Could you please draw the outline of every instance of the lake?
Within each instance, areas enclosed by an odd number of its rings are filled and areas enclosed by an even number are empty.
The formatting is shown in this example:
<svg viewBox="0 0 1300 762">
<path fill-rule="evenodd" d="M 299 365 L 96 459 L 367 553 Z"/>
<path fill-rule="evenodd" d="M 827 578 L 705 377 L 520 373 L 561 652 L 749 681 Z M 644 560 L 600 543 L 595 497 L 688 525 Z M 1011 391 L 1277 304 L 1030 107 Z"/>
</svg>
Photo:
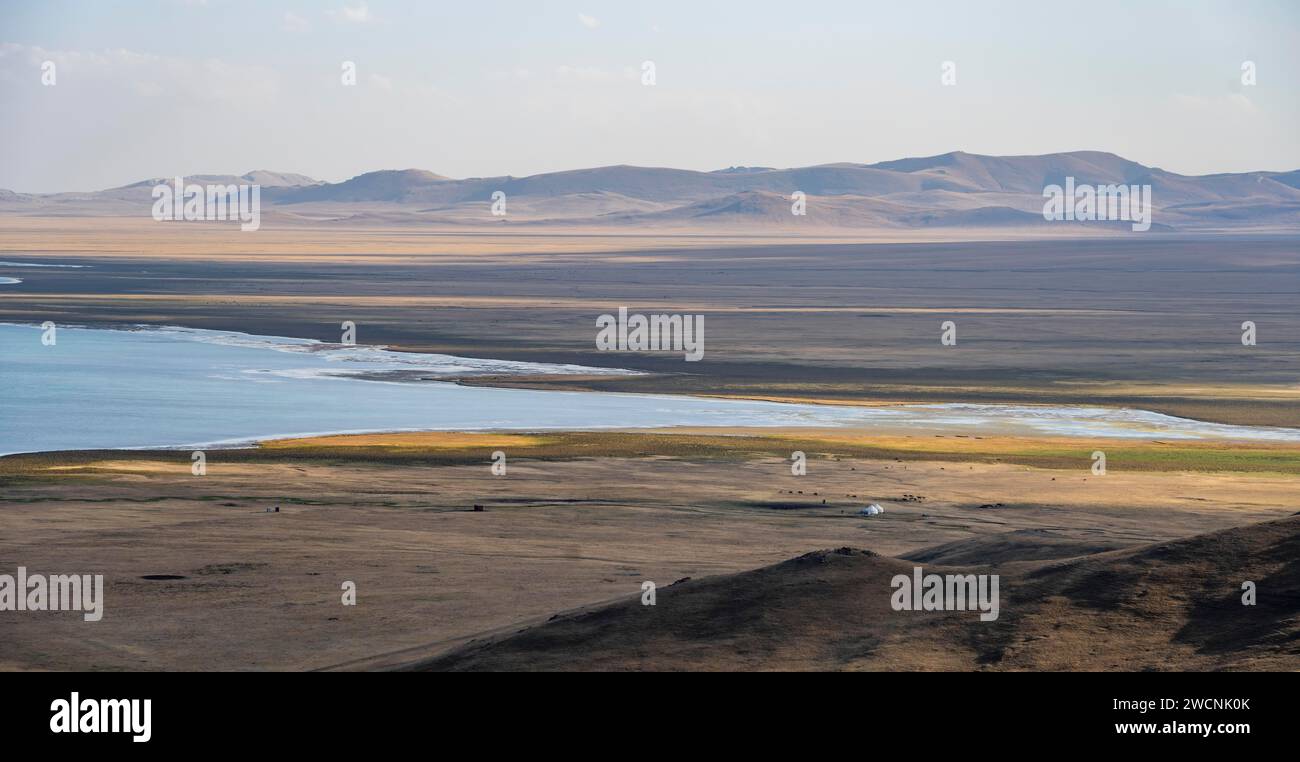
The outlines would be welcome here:
<svg viewBox="0 0 1300 762">
<path fill-rule="evenodd" d="M 619 374 L 628 371 L 395 352 L 378 347 L 324 344 L 310 340 L 180 328 L 109 328 L 58 327 L 54 345 L 43 345 L 40 325 L 0 324 L 0 454 L 75 449 L 225 446 L 270 438 L 341 432 L 439 430 L 579 430 L 681 426 L 758 427 L 822 426 L 873 426 L 971 434 L 993 431 L 1017 434 L 1176 439 L 1225 438 L 1300 442 L 1300 430 L 1203 423 L 1140 410 L 1014 405 L 932 404 L 875 408 L 793 404 L 656 395 L 521 390 L 475 387 L 422 379 L 467 375 L 594 373 Z"/>
</svg>

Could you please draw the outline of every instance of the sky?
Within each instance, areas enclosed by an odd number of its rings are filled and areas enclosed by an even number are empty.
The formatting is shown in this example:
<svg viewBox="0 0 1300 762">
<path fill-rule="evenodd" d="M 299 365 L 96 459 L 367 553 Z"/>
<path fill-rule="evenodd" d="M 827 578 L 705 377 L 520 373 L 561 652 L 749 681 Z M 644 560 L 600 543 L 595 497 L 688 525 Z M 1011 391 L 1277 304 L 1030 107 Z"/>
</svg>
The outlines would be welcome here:
<svg viewBox="0 0 1300 762">
<path fill-rule="evenodd" d="M 865 163 L 955 151 L 1003 155 L 1098 149 L 1183 174 L 1300 169 L 1300 2 L 1153 0 L 923 2 L 709 1 L 531 1 L 265 0 L 0 0 L 0 187 L 23 192 L 92 191 L 159 176 L 275 170 L 336 182 L 372 170 L 418 168 L 453 177 L 519 176 L 618 163 L 709 170 L 738 165 L 788 167 L 838 162 Z M 356 85 L 343 85 L 343 62 L 355 63 Z M 1255 85 L 1243 83 L 1243 63 L 1253 62 Z M 645 61 L 654 63 L 654 85 L 642 83 Z"/>
</svg>

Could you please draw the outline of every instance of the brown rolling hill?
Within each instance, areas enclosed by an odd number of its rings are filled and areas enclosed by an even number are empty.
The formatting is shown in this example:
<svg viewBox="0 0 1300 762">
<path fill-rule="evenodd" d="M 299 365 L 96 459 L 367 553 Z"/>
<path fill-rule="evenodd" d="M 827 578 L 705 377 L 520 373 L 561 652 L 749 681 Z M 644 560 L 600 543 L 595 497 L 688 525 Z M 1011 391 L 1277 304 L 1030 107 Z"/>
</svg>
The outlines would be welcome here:
<svg viewBox="0 0 1300 762">
<path fill-rule="evenodd" d="M 1300 171 L 1262 171 L 1199 176 L 1181 175 L 1100 151 L 1079 151 L 1031 156 L 987 156 L 958 152 L 870 164 L 838 163 L 796 168 L 739 167 L 710 171 L 620 165 L 553 172 L 524 177 L 450 178 L 420 169 L 375 170 L 338 183 L 318 182 L 302 175 L 259 171 L 240 176 L 196 175 L 186 178 L 198 184 L 256 182 L 262 185 L 261 201 L 273 219 L 432 225 L 564 224 L 616 229 L 676 228 L 681 227 L 746 231 L 755 228 L 846 230 L 974 229 L 1060 231 L 1081 234 L 1117 232 L 1129 223 L 1063 224 L 1043 220 L 1043 188 L 1073 178 L 1079 185 L 1150 185 L 1155 230 L 1247 230 L 1288 232 L 1300 229 Z M 161 178 L 92 193 L 26 194 L 0 190 L 0 214 L 46 216 L 147 214 L 152 204 L 151 189 Z M 509 200 L 507 217 L 492 216 L 491 196 L 500 190 Z M 807 216 L 791 215 L 791 197 L 797 190 L 807 197 Z"/>
<path fill-rule="evenodd" d="M 547 622 L 509 634 L 476 640 L 447 653 L 404 667 L 415 671 L 534 670 L 1300 670 L 1300 514 L 1289 518 L 1150 545 L 1105 551 L 1107 544 L 1082 541 L 1074 548 L 1047 533 L 1010 533 L 910 554 L 916 561 L 885 557 L 858 549 L 823 550 L 756 570 L 659 586 L 656 606 L 642 606 L 637 592 L 620 602 L 557 615 Z M 1000 618 L 982 623 L 976 611 L 894 611 L 889 602 L 893 575 L 909 575 L 919 562 L 929 574 L 1000 574 Z M 1242 605 L 1242 583 L 1256 583 L 1257 605 Z M 981 550 L 992 565 L 969 564 Z M 959 561 L 961 566 L 939 566 L 938 561 Z"/>
</svg>

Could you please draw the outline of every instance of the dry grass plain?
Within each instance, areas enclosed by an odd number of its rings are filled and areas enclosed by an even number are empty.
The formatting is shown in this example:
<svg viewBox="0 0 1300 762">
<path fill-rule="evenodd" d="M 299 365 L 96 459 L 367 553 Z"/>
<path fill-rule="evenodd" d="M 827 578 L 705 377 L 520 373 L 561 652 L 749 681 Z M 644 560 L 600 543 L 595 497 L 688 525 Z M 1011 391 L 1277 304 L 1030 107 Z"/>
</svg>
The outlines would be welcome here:
<svg viewBox="0 0 1300 762">
<path fill-rule="evenodd" d="M 644 579 L 660 584 L 756 569 L 822 548 L 857 547 L 893 557 L 948 543 L 1030 529 L 1079 553 L 1129 547 L 1287 516 L 1299 509 L 1300 477 L 1294 473 L 1246 473 L 1112 468 L 1103 478 L 1091 475 L 1086 457 L 1064 468 L 937 458 L 854 457 L 851 443 L 751 436 L 724 450 L 721 435 L 628 434 L 605 434 L 368 436 L 270 444 L 261 451 L 210 451 L 207 476 L 191 476 L 188 453 L 112 452 L 16 456 L 0 460 L 1 568 L 38 571 L 99 570 L 107 576 L 105 619 L 88 625 L 73 613 L 0 618 L 4 669 L 353 669 L 399 667 L 438 655 L 472 639 L 510 633 L 563 611 L 637 597 Z M 791 476 L 789 459 L 772 453 L 801 440 L 813 455 L 805 477 Z M 503 446 L 510 454 L 506 476 L 491 475 L 489 452 Z M 340 586 L 346 579 L 357 583 L 358 606 L 341 606 Z M 868 519 L 854 515 L 869 500 L 886 506 L 884 516 Z M 1024 451 L 1027 442 L 989 442 L 990 451 Z M 144 580 L 160 573 L 181 579 Z"/>
</svg>

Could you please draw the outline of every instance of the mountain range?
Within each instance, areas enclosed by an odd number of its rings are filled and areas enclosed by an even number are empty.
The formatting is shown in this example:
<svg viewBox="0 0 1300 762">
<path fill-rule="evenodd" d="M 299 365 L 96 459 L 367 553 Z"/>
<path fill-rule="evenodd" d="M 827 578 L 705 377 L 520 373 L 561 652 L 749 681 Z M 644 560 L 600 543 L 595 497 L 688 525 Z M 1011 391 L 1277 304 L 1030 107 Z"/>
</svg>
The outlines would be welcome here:
<svg viewBox="0 0 1300 762">
<path fill-rule="evenodd" d="M 201 184 L 261 184 L 264 218 L 288 223 L 293 221 L 476 226 L 507 224 L 682 229 L 912 229 L 938 227 L 998 228 L 1088 224 L 1044 221 L 1044 188 L 1072 177 L 1077 185 L 1151 185 L 1154 230 L 1246 229 L 1285 231 L 1300 230 L 1300 170 L 1187 176 L 1144 165 L 1106 152 L 1080 151 L 1032 156 L 989 156 L 958 152 L 870 164 L 840 163 L 797 168 L 741 167 L 704 171 L 619 165 L 532 175 L 456 179 L 417 169 L 373 171 L 333 184 L 302 175 L 261 170 L 241 175 L 189 175 L 185 181 Z M 149 214 L 152 187 L 173 178 L 152 178 L 121 187 L 86 193 L 27 194 L 0 190 L 0 214 L 60 216 Z M 791 214 L 793 192 L 806 193 L 806 216 Z M 492 215 L 493 194 L 505 193 L 506 215 Z M 1095 223 L 1092 229 L 1129 229 L 1128 223 Z"/>
</svg>

